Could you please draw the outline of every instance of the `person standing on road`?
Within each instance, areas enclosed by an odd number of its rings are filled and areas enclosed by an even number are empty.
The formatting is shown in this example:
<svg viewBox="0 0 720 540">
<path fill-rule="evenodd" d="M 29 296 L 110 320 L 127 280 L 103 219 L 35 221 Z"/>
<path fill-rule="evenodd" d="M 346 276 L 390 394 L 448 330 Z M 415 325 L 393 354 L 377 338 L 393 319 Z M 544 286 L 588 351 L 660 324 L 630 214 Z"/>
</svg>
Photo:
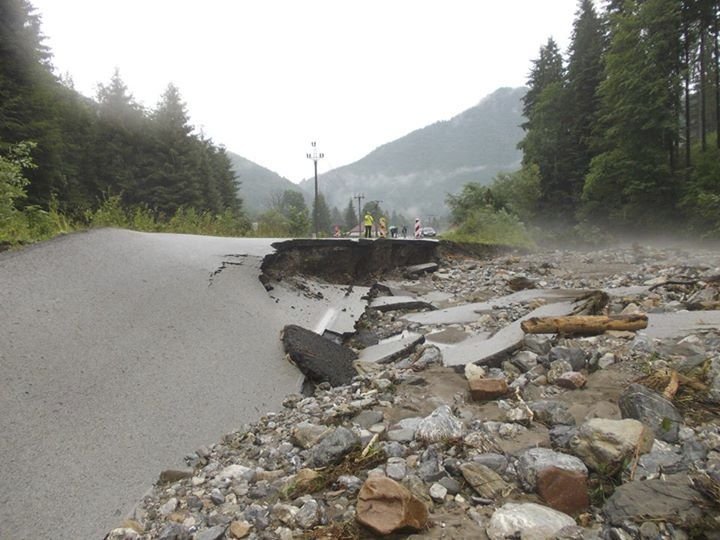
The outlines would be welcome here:
<svg viewBox="0 0 720 540">
<path fill-rule="evenodd" d="M 387 228 L 386 221 L 385 217 L 380 216 L 379 221 L 379 232 L 378 236 L 381 238 L 386 238 L 387 232 Z"/>
<path fill-rule="evenodd" d="M 407 236 L 407 225 L 405 224 L 403 224 L 402 229 L 402 234 L 403 238 L 406 238 Z"/>
<path fill-rule="evenodd" d="M 414 233 L 415 239 L 419 239 L 422 238 L 422 228 L 421 223 L 419 218 L 416 218 L 414 228 Z"/>
<path fill-rule="evenodd" d="M 364 217 L 365 234 L 365 238 L 371 238 L 372 236 L 372 229 L 374 221 L 372 215 L 368 212 L 367 211 Z"/>
</svg>

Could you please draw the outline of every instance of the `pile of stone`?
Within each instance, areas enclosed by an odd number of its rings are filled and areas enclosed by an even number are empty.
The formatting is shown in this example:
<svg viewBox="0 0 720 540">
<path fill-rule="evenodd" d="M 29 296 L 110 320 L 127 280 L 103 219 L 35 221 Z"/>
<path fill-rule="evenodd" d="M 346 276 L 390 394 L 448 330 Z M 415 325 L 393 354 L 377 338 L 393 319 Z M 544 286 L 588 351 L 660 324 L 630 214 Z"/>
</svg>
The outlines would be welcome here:
<svg viewBox="0 0 720 540">
<path fill-rule="evenodd" d="M 165 472 L 123 526 L 109 533 L 109 539 L 217 540 L 228 538 L 271 539 L 323 538 L 470 538 L 649 539 L 720 538 L 720 330 L 693 327 L 664 340 L 626 332 L 587 337 L 527 335 L 518 348 L 492 366 L 469 364 L 460 370 L 443 367 L 443 348 L 426 342 L 390 364 L 378 365 L 355 360 L 352 350 L 342 354 L 341 379 L 312 363 L 313 394 L 287 396 L 281 411 L 271 413 L 187 457 L 188 469 Z M 537 254 L 487 261 L 446 261 L 436 274 L 398 283 L 407 289 L 445 292 L 447 305 L 486 300 L 525 287 L 595 288 L 646 285 L 644 292 L 611 300 L 610 311 L 640 309 L 649 312 L 671 312 L 698 305 L 711 306 L 720 296 L 711 277 L 720 273 L 715 255 L 631 249 L 583 254 L 562 253 Z M 528 312 L 529 306 L 519 305 L 459 328 L 466 333 L 485 331 Z M 365 327 L 390 324 L 397 333 L 410 325 L 393 313 L 367 313 Z M 291 341 L 303 333 L 294 327 L 284 337 Z M 414 325 L 413 331 L 430 332 L 438 328 Z M 329 358 L 337 354 L 333 346 L 327 346 Z"/>
</svg>

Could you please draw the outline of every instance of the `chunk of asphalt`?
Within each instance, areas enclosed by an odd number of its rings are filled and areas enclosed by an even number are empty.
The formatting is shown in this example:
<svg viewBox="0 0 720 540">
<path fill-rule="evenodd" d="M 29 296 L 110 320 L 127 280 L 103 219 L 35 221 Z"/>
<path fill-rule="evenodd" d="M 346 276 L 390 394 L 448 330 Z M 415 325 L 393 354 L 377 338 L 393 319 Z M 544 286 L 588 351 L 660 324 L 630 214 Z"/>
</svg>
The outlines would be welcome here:
<svg viewBox="0 0 720 540">
<path fill-rule="evenodd" d="M 399 339 L 383 342 L 377 345 L 365 348 L 360 353 L 359 359 L 362 361 L 383 364 L 389 363 L 408 355 L 419 345 L 425 342 L 425 337 L 421 334 L 409 333 Z"/>
<path fill-rule="evenodd" d="M 422 310 L 420 309 L 436 310 L 437 308 L 430 303 L 407 296 L 386 296 L 375 298 L 369 306 L 381 312 L 385 312 L 403 310 Z"/>
<path fill-rule="evenodd" d="M 283 329 L 282 340 L 285 351 L 293 364 L 313 383 L 329 382 L 333 387 L 349 384 L 358 373 L 352 363 L 357 357 L 356 353 L 350 349 L 325 338 L 311 331 L 296 325 L 288 325 Z"/>
<path fill-rule="evenodd" d="M 423 263 L 425 264 L 420 264 L 409 266 L 404 269 L 404 274 L 408 276 L 418 276 L 423 274 L 437 271 L 439 267 L 437 263 Z"/>
</svg>

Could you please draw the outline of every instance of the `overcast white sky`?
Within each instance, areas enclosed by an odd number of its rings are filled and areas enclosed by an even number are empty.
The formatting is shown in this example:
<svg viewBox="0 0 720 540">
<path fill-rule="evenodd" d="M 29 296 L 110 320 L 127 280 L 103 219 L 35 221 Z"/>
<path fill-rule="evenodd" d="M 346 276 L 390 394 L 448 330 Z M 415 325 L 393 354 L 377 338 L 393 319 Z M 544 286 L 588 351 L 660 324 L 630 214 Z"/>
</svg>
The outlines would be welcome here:
<svg viewBox="0 0 720 540">
<path fill-rule="evenodd" d="M 143 106 L 154 107 L 169 81 L 177 85 L 188 107 L 192 123 L 217 143 L 296 182 L 312 175 L 312 163 L 304 157 L 314 139 L 327 157 L 318 163 L 320 172 L 351 163 L 381 145 L 431 123 L 449 118 L 468 108 L 499 87 L 524 85 L 532 60 L 550 35 L 554 37 L 564 52 L 568 45 L 578 0 L 265 0 L 30 0 L 42 17 L 43 31 L 52 50 L 57 72 L 71 74 L 77 90 L 94 97 L 98 83 L 108 83 L 115 66 L 135 97 Z"/>
</svg>

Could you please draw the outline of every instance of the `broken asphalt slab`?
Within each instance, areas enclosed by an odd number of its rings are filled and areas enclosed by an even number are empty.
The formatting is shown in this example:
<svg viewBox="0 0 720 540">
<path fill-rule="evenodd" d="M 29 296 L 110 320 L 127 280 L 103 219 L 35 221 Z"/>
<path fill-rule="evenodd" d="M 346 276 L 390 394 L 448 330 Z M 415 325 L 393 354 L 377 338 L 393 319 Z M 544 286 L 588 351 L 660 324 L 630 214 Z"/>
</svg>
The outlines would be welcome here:
<svg viewBox="0 0 720 540">
<path fill-rule="evenodd" d="M 282 341 L 285 351 L 293 364 L 303 373 L 310 382 L 317 384 L 323 382 L 328 382 L 333 386 L 339 386 L 349 384 L 357 372 L 353 365 L 353 361 L 357 359 L 355 352 L 348 348 L 337 344 L 311 331 L 296 325 L 286 325 L 282 333 Z"/>
<path fill-rule="evenodd" d="M 375 298 L 371 303 L 370 307 L 381 312 L 385 312 L 403 310 L 418 310 L 423 309 L 436 310 L 437 308 L 430 303 L 410 296 L 384 296 Z"/>
<path fill-rule="evenodd" d="M 422 334 L 408 333 L 403 333 L 398 337 L 390 338 L 376 345 L 363 349 L 359 354 L 359 360 L 364 362 L 384 364 L 389 363 L 393 361 L 409 354 L 419 345 L 425 342 L 425 338 Z"/>
<path fill-rule="evenodd" d="M 465 324 L 477 321 L 478 315 L 515 304 L 525 303 L 537 300 L 543 300 L 547 303 L 556 303 L 573 299 L 594 291 L 590 289 L 527 289 L 494 299 L 486 302 L 472 303 L 435 311 L 431 313 L 415 313 L 404 315 L 402 318 L 410 322 L 426 325 L 436 325 Z M 624 287 L 603 290 L 611 296 L 623 296 L 637 294 L 646 291 L 648 287 Z"/>
</svg>

